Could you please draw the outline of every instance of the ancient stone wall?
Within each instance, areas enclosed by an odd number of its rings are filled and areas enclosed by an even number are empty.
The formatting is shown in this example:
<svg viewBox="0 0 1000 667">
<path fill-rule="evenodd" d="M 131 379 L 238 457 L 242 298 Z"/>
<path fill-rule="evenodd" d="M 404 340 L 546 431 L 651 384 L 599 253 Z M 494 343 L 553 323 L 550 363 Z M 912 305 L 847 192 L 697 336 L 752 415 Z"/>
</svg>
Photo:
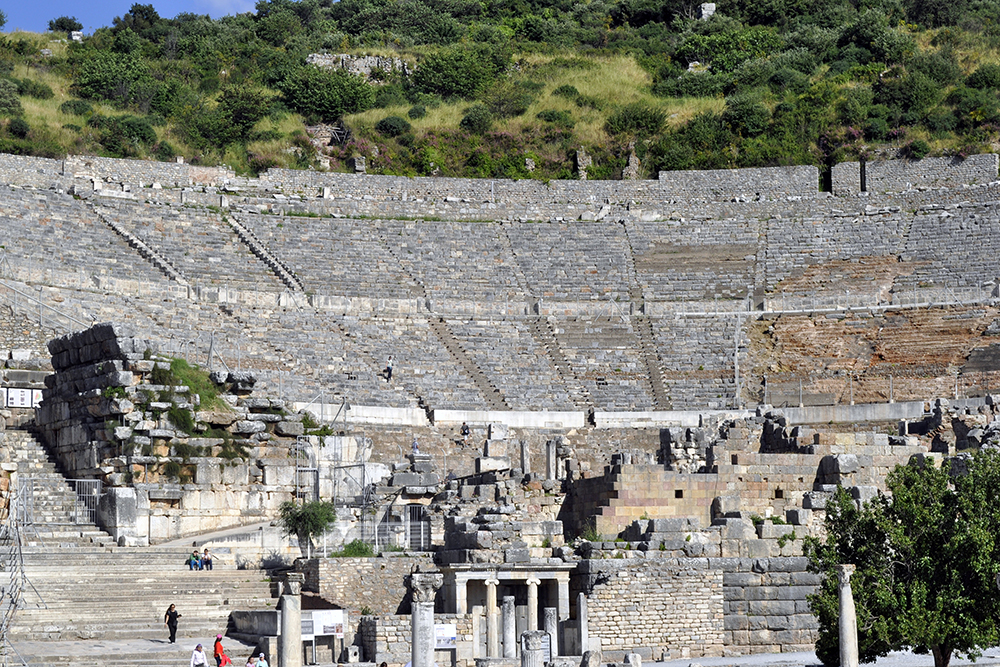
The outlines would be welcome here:
<svg viewBox="0 0 1000 667">
<path fill-rule="evenodd" d="M 386 662 L 391 667 L 401 667 L 411 661 L 411 616 L 384 615 L 361 617 L 360 632 L 365 661 L 379 663 Z M 441 667 L 452 665 L 453 655 L 455 667 L 470 667 L 475 664 L 473 649 L 473 622 L 471 614 L 435 614 L 434 619 L 435 624 L 456 624 L 457 641 L 455 651 L 439 650 L 435 652 L 435 663 Z"/>
<path fill-rule="evenodd" d="M 998 176 L 998 156 L 994 154 L 983 154 L 960 158 L 926 158 L 919 160 L 877 160 L 864 163 L 846 162 L 835 165 L 832 170 L 832 191 L 838 196 L 853 194 L 863 191 L 880 194 L 922 189 L 953 188 L 995 182 Z"/>
<path fill-rule="evenodd" d="M 571 600 L 579 590 L 588 594 L 588 626 L 592 645 L 599 641 L 605 660 L 619 660 L 627 653 L 638 653 L 646 660 L 723 655 L 724 627 L 723 571 L 709 566 L 708 559 L 612 559 L 581 561 L 571 583 Z"/>
<path fill-rule="evenodd" d="M 571 582 L 571 599 L 580 591 L 588 592 L 589 636 L 598 638 L 605 656 L 615 660 L 625 653 L 638 652 L 646 661 L 704 656 L 812 650 L 818 625 L 809 610 L 807 598 L 819 583 L 821 576 L 807 572 L 807 559 L 798 557 L 746 558 L 657 558 L 657 553 L 634 552 L 628 557 L 581 561 Z"/>
<path fill-rule="evenodd" d="M 430 554 L 418 554 L 396 555 L 388 553 L 376 558 L 317 558 L 298 562 L 296 566 L 306 574 L 304 589 L 316 592 L 326 600 L 350 609 L 361 609 L 367 607 L 374 615 L 409 614 L 409 597 L 405 579 L 417 563 L 426 568 L 432 564 Z"/>
</svg>

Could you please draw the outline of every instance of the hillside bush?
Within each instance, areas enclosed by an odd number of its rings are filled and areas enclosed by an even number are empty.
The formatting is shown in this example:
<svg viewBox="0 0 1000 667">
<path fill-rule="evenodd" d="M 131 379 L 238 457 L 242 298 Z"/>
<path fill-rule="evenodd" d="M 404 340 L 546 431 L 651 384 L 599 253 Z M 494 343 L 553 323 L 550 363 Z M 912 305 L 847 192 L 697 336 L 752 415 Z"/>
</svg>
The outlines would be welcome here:
<svg viewBox="0 0 1000 667">
<path fill-rule="evenodd" d="M 88 101 L 73 99 L 62 103 L 59 108 L 60 112 L 69 115 L 87 115 L 92 113 L 93 109 L 92 105 Z"/>
<path fill-rule="evenodd" d="M 465 130 L 473 134 L 483 134 L 490 130 L 493 121 L 493 117 L 490 111 L 485 105 L 477 104 L 468 109 L 460 122 L 460 127 Z"/>
<path fill-rule="evenodd" d="M 971 74 L 966 78 L 966 85 L 971 88 L 980 89 L 1000 89 L 1000 65 L 989 63 L 980 66 Z"/>
<path fill-rule="evenodd" d="M 640 136 L 649 136 L 657 134 L 662 130 L 666 122 L 666 113 L 645 103 L 640 102 L 626 105 L 615 111 L 607 120 L 605 124 L 605 130 L 612 135 L 619 135 L 624 134 Z"/>
<path fill-rule="evenodd" d="M 18 116 L 11 119 L 11 120 L 8 126 L 8 131 L 14 136 L 23 139 L 27 137 L 30 131 L 30 127 L 27 121 L 22 117 Z"/>
<path fill-rule="evenodd" d="M 50 86 L 43 82 L 28 78 L 23 79 L 13 79 L 17 87 L 19 95 L 31 97 L 38 99 L 50 99 L 54 97 L 54 92 Z"/>
<path fill-rule="evenodd" d="M 409 118 L 415 120 L 423 118 L 427 115 L 427 111 L 425 106 L 421 104 L 418 104 L 413 106 L 408 110 L 407 114 Z"/>
<path fill-rule="evenodd" d="M 580 94 L 576 87 L 568 84 L 563 84 L 554 89 L 551 94 L 557 96 L 564 97 L 568 99 L 576 99 Z"/>
<path fill-rule="evenodd" d="M 23 110 L 20 100 L 17 93 L 17 87 L 12 81 L 5 79 L 0 79 L 0 115 L 5 116 L 13 116 L 20 115 Z"/>
<path fill-rule="evenodd" d="M 722 116 L 723 121 L 728 124 L 732 132 L 747 137 L 754 137 L 761 134 L 767 129 L 771 114 L 768 108 L 757 99 L 747 96 L 739 96 L 726 99 L 726 106 Z"/>
<path fill-rule="evenodd" d="M 380 120 L 375 126 L 376 131 L 385 136 L 390 137 L 397 137 L 411 130 L 411 125 L 403 118 L 396 116 L 389 116 Z"/>
<path fill-rule="evenodd" d="M 297 69 L 277 85 L 283 95 L 285 103 L 293 110 L 305 116 L 310 121 L 334 122 L 345 114 L 355 113 L 369 109 L 374 105 L 375 95 L 374 88 L 361 77 L 350 74 L 343 70 L 326 70 L 306 65 Z"/>
</svg>

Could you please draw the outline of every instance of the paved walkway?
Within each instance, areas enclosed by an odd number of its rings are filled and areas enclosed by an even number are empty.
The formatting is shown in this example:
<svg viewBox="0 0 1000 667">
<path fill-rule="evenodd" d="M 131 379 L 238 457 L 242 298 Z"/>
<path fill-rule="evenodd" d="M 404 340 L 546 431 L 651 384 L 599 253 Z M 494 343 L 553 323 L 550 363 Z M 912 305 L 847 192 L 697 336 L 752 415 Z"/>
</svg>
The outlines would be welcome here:
<svg viewBox="0 0 1000 667">
<path fill-rule="evenodd" d="M 793 652 L 795 653 L 757 654 L 736 657 L 696 658 L 679 659 L 651 664 L 666 667 L 688 667 L 694 663 L 703 667 L 782 667 L 821 666 L 822 664 L 813 652 Z M 895 652 L 872 663 L 877 667 L 933 667 L 934 661 L 931 655 L 917 655 L 910 652 Z M 978 667 L 1000 665 L 1000 647 L 988 649 L 976 662 L 952 656 L 951 667 L 974 665 Z"/>
<path fill-rule="evenodd" d="M 179 636 L 176 645 L 172 645 L 165 639 L 43 641 L 17 642 L 13 647 L 31 664 L 43 661 L 29 659 L 33 656 L 65 656 L 85 659 L 82 664 L 101 664 L 104 658 L 125 658 L 129 656 L 143 656 L 143 663 L 151 657 L 162 656 L 162 665 L 178 664 L 179 652 L 183 654 L 182 662 L 186 662 L 196 644 L 202 643 L 210 657 L 214 637 L 195 637 Z M 695 664 L 705 667 L 786 667 L 819 666 L 820 662 L 812 651 L 795 653 L 757 654 L 736 657 L 690 658 L 645 664 L 663 667 L 688 667 Z M 876 661 L 875 667 L 933 667 L 933 658 L 929 655 L 918 655 L 908 652 L 897 652 Z M 1000 666 L 1000 647 L 987 650 L 975 663 L 969 660 L 952 657 L 951 666 L 956 667 L 974 665 L 978 667 L 989 666 Z M 243 664 L 253 648 L 229 638 L 223 639 L 226 650 L 236 664 Z"/>
</svg>

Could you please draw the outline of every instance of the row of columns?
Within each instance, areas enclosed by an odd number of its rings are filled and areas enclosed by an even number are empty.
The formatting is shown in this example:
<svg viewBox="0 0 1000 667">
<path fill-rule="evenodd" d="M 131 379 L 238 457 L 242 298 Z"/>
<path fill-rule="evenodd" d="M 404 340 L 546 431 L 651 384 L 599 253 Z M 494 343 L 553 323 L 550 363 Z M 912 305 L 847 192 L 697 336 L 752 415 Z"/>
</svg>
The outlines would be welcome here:
<svg viewBox="0 0 1000 667">
<path fill-rule="evenodd" d="M 501 645 L 503 658 L 515 658 L 517 654 L 516 622 L 515 613 L 515 596 L 504 596 L 502 606 L 498 606 L 498 598 L 497 587 L 500 582 L 496 577 L 485 580 L 487 588 L 487 657 L 501 657 Z M 524 582 L 528 585 L 527 608 L 527 632 L 539 631 L 538 606 L 538 588 L 542 581 L 536 577 L 530 577 Z M 559 642 L 558 628 L 559 608 L 547 607 L 543 611 L 544 633 L 550 634 L 550 646 L 552 658 L 558 656 Z"/>
</svg>

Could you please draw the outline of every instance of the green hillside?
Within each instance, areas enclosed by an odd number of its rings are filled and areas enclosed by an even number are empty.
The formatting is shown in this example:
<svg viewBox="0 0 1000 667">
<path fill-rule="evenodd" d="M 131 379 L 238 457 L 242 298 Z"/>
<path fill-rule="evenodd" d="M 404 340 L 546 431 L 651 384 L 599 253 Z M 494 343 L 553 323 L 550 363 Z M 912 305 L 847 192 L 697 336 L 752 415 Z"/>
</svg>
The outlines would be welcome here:
<svg viewBox="0 0 1000 667">
<path fill-rule="evenodd" d="M 699 20 L 699 4 L 676 0 L 343 0 L 259 1 L 255 12 L 217 19 L 188 14 L 163 19 L 151 5 L 139 5 L 78 43 L 62 32 L 0 35 L 0 151 L 53 157 L 73 153 L 225 164 L 250 174 L 274 166 L 343 170 L 348 157 L 365 156 L 369 173 L 446 176 L 571 178 L 577 149 L 582 146 L 594 159 L 589 178 L 618 179 L 632 150 L 640 159 L 642 176 L 653 177 L 660 170 L 816 164 L 824 174 L 834 162 L 866 156 L 964 155 L 998 149 L 1000 130 L 1000 0 L 886 0 L 801 2 L 797 0 L 723 1 L 711 18 Z M 407 66 L 376 69 L 368 78 L 305 64 L 312 53 L 386 56 Z M 321 123 L 339 126 L 348 136 L 319 154 L 305 127 Z M 72 25 L 68 17 L 54 17 L 53 27 Z"/>
</svg>

